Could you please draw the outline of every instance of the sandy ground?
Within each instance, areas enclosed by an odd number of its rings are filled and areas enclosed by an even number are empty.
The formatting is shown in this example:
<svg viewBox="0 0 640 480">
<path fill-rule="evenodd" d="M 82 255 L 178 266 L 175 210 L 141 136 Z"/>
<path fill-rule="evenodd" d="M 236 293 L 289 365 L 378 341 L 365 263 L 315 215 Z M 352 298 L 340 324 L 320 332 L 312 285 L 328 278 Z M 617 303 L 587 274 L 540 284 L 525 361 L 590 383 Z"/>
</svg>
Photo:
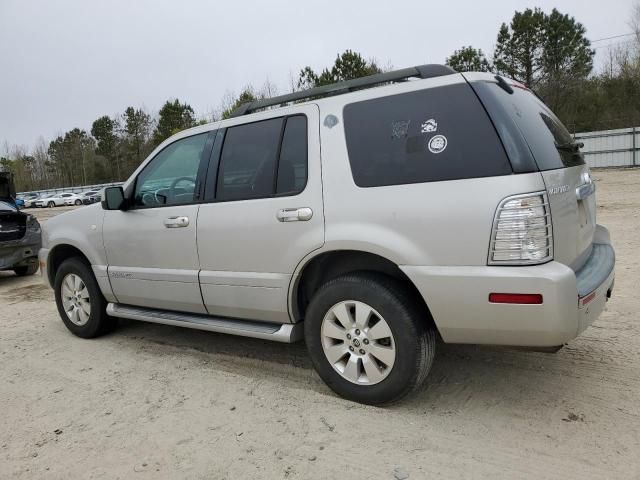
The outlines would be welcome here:
<svg viewBox="0 0 640 480">
<path fill-rule="evenodd" d="M 20 279 L 8 274 L 0 274 L 0 478 L 106 478 L 289 479 L 557 478 L 640 479 L 640 274 L 640 170 L 595 172 L 598 183 L 599 222 L 610 228 L 618 255 L 616 289 L 604 315 L 579 338 L 554 355 L 484 347 L 441 345 L 427 385 L 418 394 L 397 405 L 385 409 L 359 405 L 335 397 L 314 373 L 303 344 L 288 345 L 129 321 L 109 336 L 87 342 L 69 334 L 58 317 L 51 292 L 36 277 Z M 63 209 L 35 211 L 40 217 L 57 213 Z"/>
</svg>

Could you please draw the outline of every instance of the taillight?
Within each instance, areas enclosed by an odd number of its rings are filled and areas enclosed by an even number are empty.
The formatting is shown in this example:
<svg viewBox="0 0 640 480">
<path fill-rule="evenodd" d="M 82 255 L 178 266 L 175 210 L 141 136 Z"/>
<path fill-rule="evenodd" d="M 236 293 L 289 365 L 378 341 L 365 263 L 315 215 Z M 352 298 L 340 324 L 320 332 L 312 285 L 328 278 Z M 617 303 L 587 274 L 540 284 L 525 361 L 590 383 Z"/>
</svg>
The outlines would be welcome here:
<svg viewBox="0 0 640 480">
<path fill-rule="evenodd" d="M 548 199 L 546 192 L 538 192 L 530 194 L 519 195 L 506 198 L 499 204 L 495 217 L 491 237 L 488 264 L 493 265 L 521 265 L 538 264 L 546 262 L 553 258 L 553 246 L 552 225 Z"/>
</svg>

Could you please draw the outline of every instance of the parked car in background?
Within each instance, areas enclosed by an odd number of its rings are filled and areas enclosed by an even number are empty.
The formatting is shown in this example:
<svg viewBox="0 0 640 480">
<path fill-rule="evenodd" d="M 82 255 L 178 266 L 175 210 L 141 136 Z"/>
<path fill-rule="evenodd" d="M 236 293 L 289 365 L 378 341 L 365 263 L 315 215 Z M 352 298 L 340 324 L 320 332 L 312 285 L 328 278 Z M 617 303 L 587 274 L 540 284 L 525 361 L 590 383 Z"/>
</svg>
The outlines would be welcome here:
<svg viewBox="0 0 640 480">
<path fill-rule="evenodd" d="M 117 317 L 287 342 L 304 338 L 312 363 L 326 384 L 345 398 L 375 405 L 397 400 L 422 385 L 433 362 L 437 342 L 518 346 L 556 350 L 583 332 L 601 314 L 614 286 L 615 255 L 607 229 L 596 222 L 595 186 L 577 142 L 551 110 L 525 85 L 488 73 L 457 73 L 446 66 L 424 65 L 242 104 L 228 119 L 182 131 L 161 143 L 122 186 L 105 188 L 102 203 L 49 219 L 45 225 L 40 260 L 47 282 L 54 288 L 58 311 L 68 330 L 81 337 L 95 337 L 115 328 Z"/>
<path fill-rule="evenodd" d="M 14 203 L 12 194 L 14 190 L 12 176 L 0 175 L 0 270 L 13 270 L 18 276 L 34 274 L 38 269 L 38 252 L 41 246 L 41 228 L 36 218 L 32 215 L 20 212 Z"/>
<path fill-rule="evenodd" d="M 16 207 L 20 208 L 24 208 L 25 204 L 25 203 L 24 199 L 20 197 L 16 197 L 15 202 Z"/>
<path fill-rule="evenodd" d="M 77 194 L 66 192 L 49 195 L 35 201 L 35 207 L 53 207 L 67 205 L 66 201 L 71 199 L 70 205 L 78 205 L 82 204 L 82 200 L 80 198 Z"/>
<path fill-rule="evenodd" d="M 47 203 L 50 196 L 54 196 L 52 195 L 44 195 L 39 198 L 33 201 L 32 203 L 33 207 L 34 207 L 38 208 L 51 206 L 51 207 L 55 206 L 55 202 L 54 202 L 50 205 Z"/>
<path fill-rule="evenodd" d="M 83 192 L 80 196 L 84 205 L 88 205 L 102 201 L 101 200 L 101 190 L 92 190 L 84 192 Z"/>
<path fill-rule="evenodd" d="M 24 201 L 24 208 L 30 208 L 35 207 L 35 201 L 39 198 L 39 194 L 35 193 L 25 193 L 27 194 L 22 194 L 21 197 Z"/>
<path fill-rule="evenodd" d="M 65 195 L 64 205 L 69 206 L 74 205 L 78 206 L 83 204 L 83 198 L 81 194 L 78 194 L 72 193 L 66 196 Z"/>
</svg>

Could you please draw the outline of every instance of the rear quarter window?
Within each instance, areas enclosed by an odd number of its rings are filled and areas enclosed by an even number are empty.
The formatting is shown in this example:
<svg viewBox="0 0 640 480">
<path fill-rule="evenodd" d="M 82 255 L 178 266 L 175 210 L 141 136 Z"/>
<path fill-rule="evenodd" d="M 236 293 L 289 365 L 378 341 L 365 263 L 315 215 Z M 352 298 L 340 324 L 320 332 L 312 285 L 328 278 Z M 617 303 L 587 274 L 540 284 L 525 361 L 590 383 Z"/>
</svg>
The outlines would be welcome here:
<svg viewBox="0 0 640 480">
<path fill-rule="evenodd" d="M 567 129 L 551 110 L 537 97 L 530 91 L 519 88 L 513 88 L 513 93 L 509 94 L 495 83 L 479 82 L 473 85 L 480 98 L 492 115 L 496 124 L 504 124 L 507 120 L 516 125 L 533 155 L 538 168 L 542 171 L 570 167 L 584 164 L 584 155 L 578 151 L 567 147 L 575 141 Z M 504 130 L 508 132 L 508 124 Z"/>
<path fill-rule="evenodd" d="M 512 169 L 504 149 L 490 120 L 475 94 L 467 84 L 456 84 L 373 99 L 349 104 L 344 107 L 344 125 L 350 164 L 355 184 L 361 187 L 369 187 L 495 176 L 511 174 Z"/>
</svg>

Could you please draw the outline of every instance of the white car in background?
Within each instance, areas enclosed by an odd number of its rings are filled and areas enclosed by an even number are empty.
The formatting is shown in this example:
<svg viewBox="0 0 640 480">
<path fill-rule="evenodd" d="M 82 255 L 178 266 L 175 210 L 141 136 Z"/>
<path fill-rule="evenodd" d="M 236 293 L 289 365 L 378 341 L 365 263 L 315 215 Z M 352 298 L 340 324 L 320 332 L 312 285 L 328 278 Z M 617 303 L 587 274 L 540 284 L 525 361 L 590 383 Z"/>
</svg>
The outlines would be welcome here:
<svg viewBox="0 0 640 480">
<path fill-rule="evenodd" d="M 76 206 L 82 205 L 83 201 L 83 197 L 82 194 L 78 194 L 72 193 L 70 194 L 64 194 L 65 196 L 64 205 L 78 205 Z"/>
<path fill-rule="evenodd" d="M 50 195 L 36 201 L 35 204 L 36 207 L 51 207 L 69 205 L 82 205 L 82 200 L 77 194 L 64 192 Z"/>
</svg>

